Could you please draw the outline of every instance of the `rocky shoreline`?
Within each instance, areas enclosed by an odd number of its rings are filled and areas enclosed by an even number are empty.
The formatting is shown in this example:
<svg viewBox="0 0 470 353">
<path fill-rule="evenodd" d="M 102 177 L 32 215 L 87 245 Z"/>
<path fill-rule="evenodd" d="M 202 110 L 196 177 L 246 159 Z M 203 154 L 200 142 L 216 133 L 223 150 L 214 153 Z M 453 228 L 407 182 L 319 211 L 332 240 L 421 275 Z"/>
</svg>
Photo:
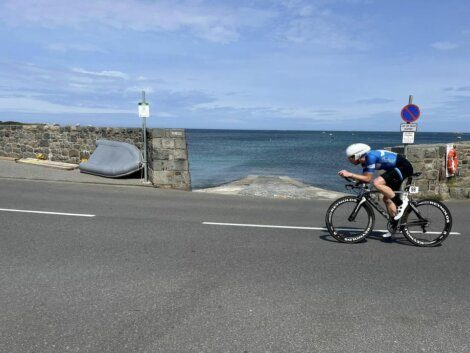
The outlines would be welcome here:
<svg viewBox="0 0 470 353">
<path fill-rule="evenodd" d="M 308 185 L 286 176 L 268 176 L 250 175 L 245 178 L 216 187 L 194 190 L 194 192 L 209 193 L 228 195 L 259 197 L 281 199 L 301 199 L 324 200 L 331 200 L 346 195 L 342 193 L 319 188 Z"/>
</svg>

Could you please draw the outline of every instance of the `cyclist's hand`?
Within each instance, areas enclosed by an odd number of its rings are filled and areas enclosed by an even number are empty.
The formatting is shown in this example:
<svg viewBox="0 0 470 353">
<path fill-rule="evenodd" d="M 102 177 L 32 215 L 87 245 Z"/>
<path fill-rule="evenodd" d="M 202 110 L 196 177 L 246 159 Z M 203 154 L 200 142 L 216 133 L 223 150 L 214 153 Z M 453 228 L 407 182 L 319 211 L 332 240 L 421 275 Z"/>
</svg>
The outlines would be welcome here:
<svg viewBox="0 0 470 353">
<path fill-rule="evenodd" d="M 338 172 L 339 175 L 344 178 L 351 178 L 353 174 L 353 173 L 350 172 L 346 170 L 342 170 Z"/>
</svg>

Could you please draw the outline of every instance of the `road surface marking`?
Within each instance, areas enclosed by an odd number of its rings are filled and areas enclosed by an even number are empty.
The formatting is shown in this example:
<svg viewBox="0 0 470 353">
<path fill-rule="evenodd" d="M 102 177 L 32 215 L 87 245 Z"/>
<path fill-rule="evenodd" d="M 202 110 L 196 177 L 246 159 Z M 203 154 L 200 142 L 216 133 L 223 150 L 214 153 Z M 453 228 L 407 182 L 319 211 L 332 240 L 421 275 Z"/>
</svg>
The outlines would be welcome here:
<svg viewBox="0 0 470 353">
<path fill-rule="evenodd" d="M 291 229 L 295 229 L 314 230 L 327 230 L 326 228 L 314 227 L 305 227 L 287 226 L 267 225 L 244 224 L 228 223 L 224 223 L 206 222 L 202 222 L 203 224 L 210 225 L 232 226 L 243 227 L 249 227 L 270 228 L 274 228 Z"/>
<path fill-rule="evenodd" d="M 0 208 L 0 211 L 11 212 L 30 213 L 39 214 L 43 214 L 60 215 L 67 216 L 86 217 L 95 217 L 95 215 L 89 214 L 80 214 L 68 213 L 52 212 L 44 211 L 26 210 L 10 209 L 6 209 Z"/>
<path fill-rule="evenodd" d="M 248 224 L 228 223 L 206 222 L 202 222 L 202 224 L 209 225 L 229 226 L 242 227 L 246 227 L 269 228 L 292 229 L 315 230 L 322 230 L 327 231 L 327 228 L 323 227 L 308 227 L 290 226 L 268 225 Z M 373 231 L 386 233 L 389 230 L 378 229 L 374 229 Z M 353 231 L 358 229 L 339 228 L 338 230 L 349 231 Z M 456 232 L 452 232 L 448 234 L 457 235 L 461 235 L 461 233 Z M 440 234 L 437 232 L 428 232 L 428 234 Z M 411 231 L 415 234 L 416 232 Z"/>
</svg>

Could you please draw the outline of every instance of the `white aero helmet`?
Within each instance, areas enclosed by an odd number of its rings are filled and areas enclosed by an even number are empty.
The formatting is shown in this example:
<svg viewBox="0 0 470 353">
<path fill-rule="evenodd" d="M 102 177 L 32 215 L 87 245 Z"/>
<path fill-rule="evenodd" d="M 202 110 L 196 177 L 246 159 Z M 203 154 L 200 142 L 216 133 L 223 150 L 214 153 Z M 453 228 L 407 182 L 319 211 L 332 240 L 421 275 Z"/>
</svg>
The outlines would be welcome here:
<svg viewBox="0 0 470 353">
<path fill-rule="evenodd" d="M 355 143 L 357 144 L 353 144 L 348 147 L 347 146 L 346 153 L 347 157 L 354 157 L 355 160 L 357 160 L 371 150 L 371 146 L 361 143 Z"/>
</svg>

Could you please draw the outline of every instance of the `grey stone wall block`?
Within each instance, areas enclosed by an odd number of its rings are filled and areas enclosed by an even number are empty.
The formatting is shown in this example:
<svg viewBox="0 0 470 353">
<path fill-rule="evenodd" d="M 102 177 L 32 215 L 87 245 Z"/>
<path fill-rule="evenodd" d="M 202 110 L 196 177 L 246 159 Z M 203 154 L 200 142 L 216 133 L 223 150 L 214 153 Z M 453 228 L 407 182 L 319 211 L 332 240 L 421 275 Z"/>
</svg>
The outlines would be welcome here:
<svg viewBox="0 0 470 353">
<path fill-rule="evenodd" d="M 450 188 L 449 192 L 452 199 L 464 199 L 469 198 L 469 190 L 465 188 L 462 188 L 456 187 L 454 188 Z"/>
<path fill-rule="evenodd" d="M 183 160 L 171 160 L 173 161 L 168 161 L 169 165 L 168 166 L 169 169 L 167 170 L 178 171 L 187 171 L 188 169 L 188 165 L 187 161 Z"/>
<path fill-rule="evenodd" d="M 178 149 L 185 149 L 185 151 L 187 147 L 186 143 L 186 140 L 182 138 L 178 138 L 174 139 L 175 148 Z"/>
<path fill-rule="evenodd" d="M 165 162 L 167 161 L 161 160 L 149 160 L 148 165 L 149 170 L 154 171 L 164 171 L 165 169 Z"/>
<path fill-rule="evenodd" d="M 172 137 L 176 137 L 185 138 L 185 130 L 181 129 L 171 129 L 169 132 L 169 136 Z"/>
<path fill-rule="evenodd" d="M 190 190 L 189 173 L 185 172 L 165 171 L 153 171 L 151 174 L 151 180 L 155 187 L 176 189 L 183 190 Z"/>
<path fill-rule="evenodd" d="M 434 159 L 439 157 L 439 152 L 437 147 L 433 148 L 428 148 L 424 149 L 424 158 L 430 158 Z"/>
<path fill-rule="evenodd" d="M 425 179 L 421 179 L 414 181 L 414 184 L 419 187 L 420 191 L 425 192 L 427 192 L 429 189 L 429 181 Z"/>
<path fill-rule="evenodd" d="M 418 148 L 411 149 L 411 147 L 408 151 L 408 153 L 407 157 L 412 163 L 416 161 L 421 161 L 423 158 L 424 160 L 424 151 L 421 149 L 416 149 Z"/>
<path fill-rule="evenodd" d="M 39 146 L 42 147 L 49 147 L 49 141 L 47 140 L 40 140 L 39 142 Z"/>
<path fill-rule="evenodd" d="M 161 171 L 153 171 L 151 174 L 152 183 L 157 187 L 164 185 L 171 185 L 171 176 L 168 171 L 163 171 L 159 170 Z"/>
<path fill-rule="evenodd" d="M 161 149 L 157 150 L 153 149 L 152 153 L 154 161 L 155 160 L 169 160 L 170 151 Z"/>
<path fill-rule="evenodd" d="M 188 158 L 188 153 L 186 149 L 175 149 L 173 152 L 173 158 L 176 160 L 187 160 Z"/>
<path fill-rule="evenodd" d="M 73 149 L 69 150 L 69 157 L 77 157 L 77 159 L 80 155 L 80 151 L 77 149 Z"/>
<path fill-rule="evenodd" d="M 151 132 L 152 137 L 155 138 L 161 138 L 165 137 L 165 129 L 152 129 Z"/>
<path fill-rule="evenodd" d="M 171 138 L 162 138 L 161 140 L 162 144 L 162 148 L 165 149 L 174 149 L 175 147 L 175 140 Z"/>
<path fill-rule="evenodd" d="M 162 138 L 160 137 L 156 137 L 151 140 L 152 144 L 152 148 L 154 149 L 158 149 L 163 148 Z"/>
<path fill-rule="evenodd" d="M 149 165 L 152 170 L 157 171 L 188 171 L 188 165 L 187 161 L 165 160 L 153 160 Z"/>
</svg>

